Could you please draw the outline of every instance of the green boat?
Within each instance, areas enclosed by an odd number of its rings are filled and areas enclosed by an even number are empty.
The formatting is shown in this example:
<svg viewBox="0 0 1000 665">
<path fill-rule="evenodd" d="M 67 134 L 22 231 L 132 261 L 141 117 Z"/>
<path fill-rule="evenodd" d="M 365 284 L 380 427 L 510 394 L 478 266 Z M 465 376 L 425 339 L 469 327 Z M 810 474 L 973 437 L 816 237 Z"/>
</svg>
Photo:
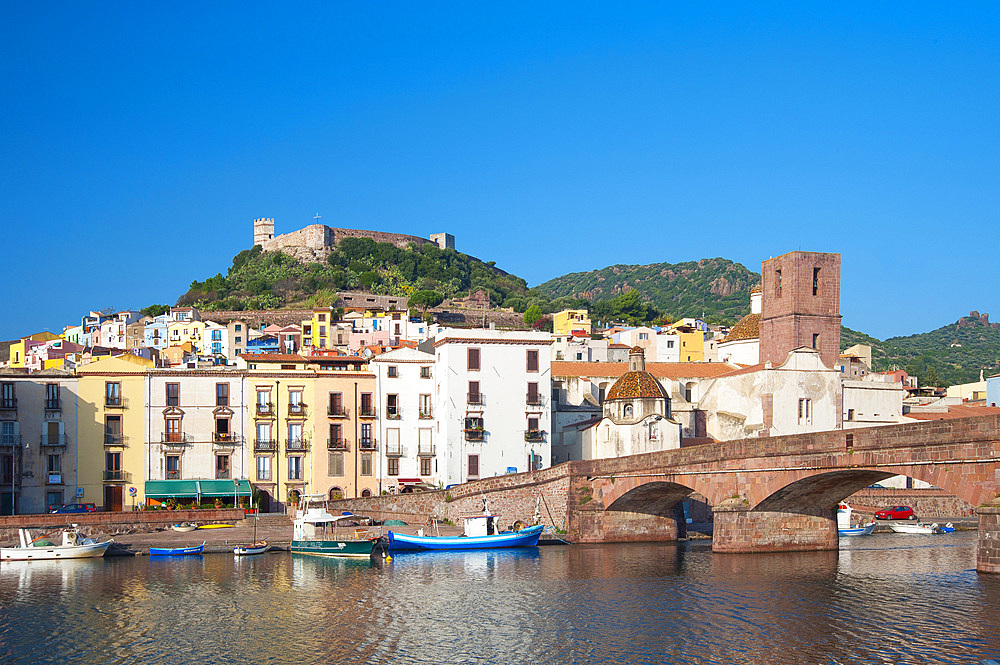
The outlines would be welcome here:
<svg viewBox="0 0 1000 665">
<path fill-rule="evenodd" d="M 325 505 L 325 497 L 324 496 L 307 497 L 293 522 L 293 537 L 290 547 L 291 552 L 296 553 L 324 556 L 366 558 L 371 556 L 381 534 L 375 533 L 370 524 L 370 518 L 352 514 L 335 516 L 328 512 Z"/>
</svg>

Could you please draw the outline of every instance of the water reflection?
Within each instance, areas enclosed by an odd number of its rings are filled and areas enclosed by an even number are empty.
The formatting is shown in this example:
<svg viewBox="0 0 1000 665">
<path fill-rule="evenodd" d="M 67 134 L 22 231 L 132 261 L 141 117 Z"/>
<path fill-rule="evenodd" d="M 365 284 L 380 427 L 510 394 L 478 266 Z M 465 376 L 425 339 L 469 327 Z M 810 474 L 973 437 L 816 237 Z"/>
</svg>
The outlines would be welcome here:
<svg viewBox="0 0 1000 665">
<path fill-rule="evenodd" d="M 399 553 L 391 563 L 270 553 L 253 557 L 219 555 L 84 561 L 5 563 L 0 566 L 0 663 L 299 663 L 303 662 L 648 663 L 973 663 L 1000 656 L 1000 578 L 975 574 L 975 533 L 945 537 L 875 536 L 844 543 L 842 553 L 712 555 L 709 543 L 562 546 L 503 551 Z"/>
</svg>

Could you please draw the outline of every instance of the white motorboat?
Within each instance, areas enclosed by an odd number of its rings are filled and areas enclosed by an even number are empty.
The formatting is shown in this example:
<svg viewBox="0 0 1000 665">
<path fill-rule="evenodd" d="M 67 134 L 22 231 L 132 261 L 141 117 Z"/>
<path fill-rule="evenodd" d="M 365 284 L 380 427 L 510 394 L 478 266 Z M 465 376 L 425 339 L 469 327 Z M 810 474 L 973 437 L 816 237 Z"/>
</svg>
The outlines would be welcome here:
<svg viewBox="0 0 1000 665">
<path fill-rule="evenodd" d="M 838 524 L 838 536 L 845 536 L 870 535 L 874 532 L 877 523 L 871 522 L 867 524 L 860 524 L 852 525 L 852 520 L 851 516 L 853 509 L 850 505 L 845 502 L 841 502 L 838 506 L 837 516 Z"/>
<path fill-rule="evenodd" d="M 933 534 L 950 532 L 955 529 L 949 524 L 942 528 L 938 524 L 910 523 L 891 523 L 887 525 L 896 533 L 913 534 Z"/>
<path fill-rule="evenodd" d="M 0 560 L 13 561 L 67 559 L 90 558 L 102 557 L 113 541 L 98 542 L 93 539 L 82 537 L 78 530 L 74 529 L 63 530 L 61 534 L 61 544 L 56 545 L 43 536 L 33 539 L 27 529 L 18 529 L 20 545 L 12 547 L 0 547 Z"/>
</svg>

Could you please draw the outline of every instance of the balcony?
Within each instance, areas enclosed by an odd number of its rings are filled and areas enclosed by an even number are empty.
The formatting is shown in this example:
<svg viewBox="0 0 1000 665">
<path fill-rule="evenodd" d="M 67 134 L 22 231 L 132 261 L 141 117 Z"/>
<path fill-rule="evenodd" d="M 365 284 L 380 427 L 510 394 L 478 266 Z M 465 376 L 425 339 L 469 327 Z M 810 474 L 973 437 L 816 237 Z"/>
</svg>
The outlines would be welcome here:
<svg viewBox="0 0 1000 665">
<path fill-rule="evenodd" d="M 254 452 L 275 452 L 277 449 L 277 440 L 263 439 L 256 439 L 254 443 Z"/>
<path fill-rule="evenodd" d="M 6 398 L 4 399 L 0 399 L 0 412 L 16 412 L 17 408 L 17 400 L 14 398 Z"/>
<path fill-rule="evenodd" d="M 401 409 L 398 407 L 387 407 L 386 412 L 386 418 L 389 420 L 399 420 L 401 417 Z"/>
<path fill-rule="evenodd" d="M 303 452 L 308 450 L 308 439 L 302 437 L 297 438 L 290 438 L 286 440 L 286 452 Z"/>
<path fill-rule="evenodd" d="M 181 447 L 191 442 L 192 438 L 190 435 L 178 432 L 166 432 L 161 434 L 161 444 L 162 444 L 168 447 Z"/>
<path fill-rule="evenodd" d="M 287 413 L 288 417 L 304 417 L 306 414 L 306 404 L 302 403 L 297 403 L 293 404 L 291 403 L 287 405 Z"/>
<path fill-rule="evenodd" d="M 61 411 L 61 400 L 57 398 L 55 399 L 45 399 L 44 410 L 47 411 Z"/>
<path fill-rule="evenodd" d="M 348 443 L 347 439 L 341 438 L 328 438 L 328 442 L 327 449 L 337 451 L 348 451 Z"/>
<path fill-rule="evenodd" d="M 128 447 L 128 437 L 120 434 L 107 434 L 106 432 L 104 439 L 104 445 L 107 447 Z"/>
<path fill-rule="evenodd" d="M 373 451 L 377 449 L 377 441 L 373 438 L 361 438 L 358 443 L 359 449 L 365 451 Z"/>
<path fill-rule="evenodd" d="M 222 479 L 226 480 L 231 479 L 231 474 L 229 470 L 217 470 L 215 475 L 215 479 Z"/>
<path fill-rule="evenodd" d="M 106 482 L 115 482 L 126 483 L 131 481 L 131 472 L 120 470 L 105 470 L 103 473 L 103 480 Z"/>
<path fill-rule="evenodd" d="M 541 430 L 526 430 L 524 433 L 524 440 L 530 442 L 540 442 L 544 440 L 544 436 L 545 432 Z"/>
<path fill-rule="evenodd" d="M 332 406 L 328 408 L 327 413 L 329 418 L 344 418 L 348 417 L 348 410 L 342 406 Z"/>
<path fill-rule="evenodd" d="M 65 433 L 52 437 L 42 433 L 40 440 L 40 444 L 42 447 L 51 446 L 63 446 L 67 445 L 67 441 L 66 434 Z"/>
<path fill-rule="evenodd" d="M 474 428 L 472 429 L 466 429 L 464 430 L 466 441 L 484 441 L 485 437 L 485 430 L 478 428 Z"/>
<path fill-rule="evenodd" d="M 120 396 L 109 396 L 105 396 L 104 404 L 105 408 L 114 409 L 127 409 L 127 400 Z"/>
<path fill-rule="evenodd" d="M 21 443 L 21 436 L 13 434 L 0 434 L 0 446 L 7 447 L 20 447 Z"/>
<path fill-rule="evenodd" d="M 403 449 L 401 445 L 397 445 L 395 446 L 390 446 L 385 449 L 384 454 L 386 457 L 393 458 L 403 457 Z"/>
<path fill-rule="evenodd" d="M 218 446 L 238 446 L 242 441 L 242 437 L 236 434 L 228 433 L 212 432 L 212 443 Z"/>
<path fill-rule="evenodd" d="M 433 415 L 431 410 L 420 410 L 417 417 L 421 420 L 428 420 L 433 419 Z"/>
<path fill-rule="evenodd" d="M 467 398 L 467 404 L 473 404 L 482 405 L 484 402 L 484 397 L 483 393 L 476 392 L 478 393 L 468 393 Z"/>
<path fill-rule="evenodd" d="M 180 480 L 180 474 L 179 470 L 168 470 L 166 473 L 166 479 L 171 480 Z"/>
<path fill-rule="evenodd" d="M 358 414 L 360 418 L 372 419 L 376 418 L 376 412 L 373 406 L 366 406 L 362 405 L 359 409 L 359 413 Z"/>
<path fill-rule="evenodd" d="M 542 398 L 541 393 L 533 393 L 529 392 L 526 396 L 526 404 L 529 406 L 535 406 L 540 407 L 542 404 Z"/>
<path fill-rule="evenodd" d="M 259 417 L 274 417 L 275 413 L 273 404 L 269 402 L 257 402 L 255 406 L 256 415 Z"/>
<path fill-rule="evenodd" d="M 431 445 L 425 445 L 419 447 L 417 453 L 418 457 L 434 457 L 436 453 L 435 450 L 435 446 Z"/>
</svg>

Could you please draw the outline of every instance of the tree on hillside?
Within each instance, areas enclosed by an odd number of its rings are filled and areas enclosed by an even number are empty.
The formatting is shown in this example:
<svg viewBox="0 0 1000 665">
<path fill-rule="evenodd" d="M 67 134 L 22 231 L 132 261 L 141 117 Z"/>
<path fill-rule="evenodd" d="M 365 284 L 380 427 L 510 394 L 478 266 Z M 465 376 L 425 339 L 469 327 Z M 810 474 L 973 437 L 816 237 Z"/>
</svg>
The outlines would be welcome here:
<svg viewBox="0 0 1000 665">
<path fill-rule="evenodd" d="M 432 290 L 418 290 L 409 299 L 410 305 L 420 308 L 425 314 L 428 309 L 439 306 L 444 301 L 444 296 L 437 292 Z"/>
<path fill-rule="evenodd" d="M 650 303 L 642 300 L 638 292 L 633 289 L 612 299 L 595 302 L 592 308 L 592 317 L 606 324 L 615 321 L 624 321 L 634 325 L 650 322 L 662 314 Z"/>
<path fill-rule="evenodd" d="M 523 318 L 524 323 L 528 325 L 532 325 L 542 318 L 542 311 L 538 304 L 531 304 L 525 312 Z"/>
</svg>

